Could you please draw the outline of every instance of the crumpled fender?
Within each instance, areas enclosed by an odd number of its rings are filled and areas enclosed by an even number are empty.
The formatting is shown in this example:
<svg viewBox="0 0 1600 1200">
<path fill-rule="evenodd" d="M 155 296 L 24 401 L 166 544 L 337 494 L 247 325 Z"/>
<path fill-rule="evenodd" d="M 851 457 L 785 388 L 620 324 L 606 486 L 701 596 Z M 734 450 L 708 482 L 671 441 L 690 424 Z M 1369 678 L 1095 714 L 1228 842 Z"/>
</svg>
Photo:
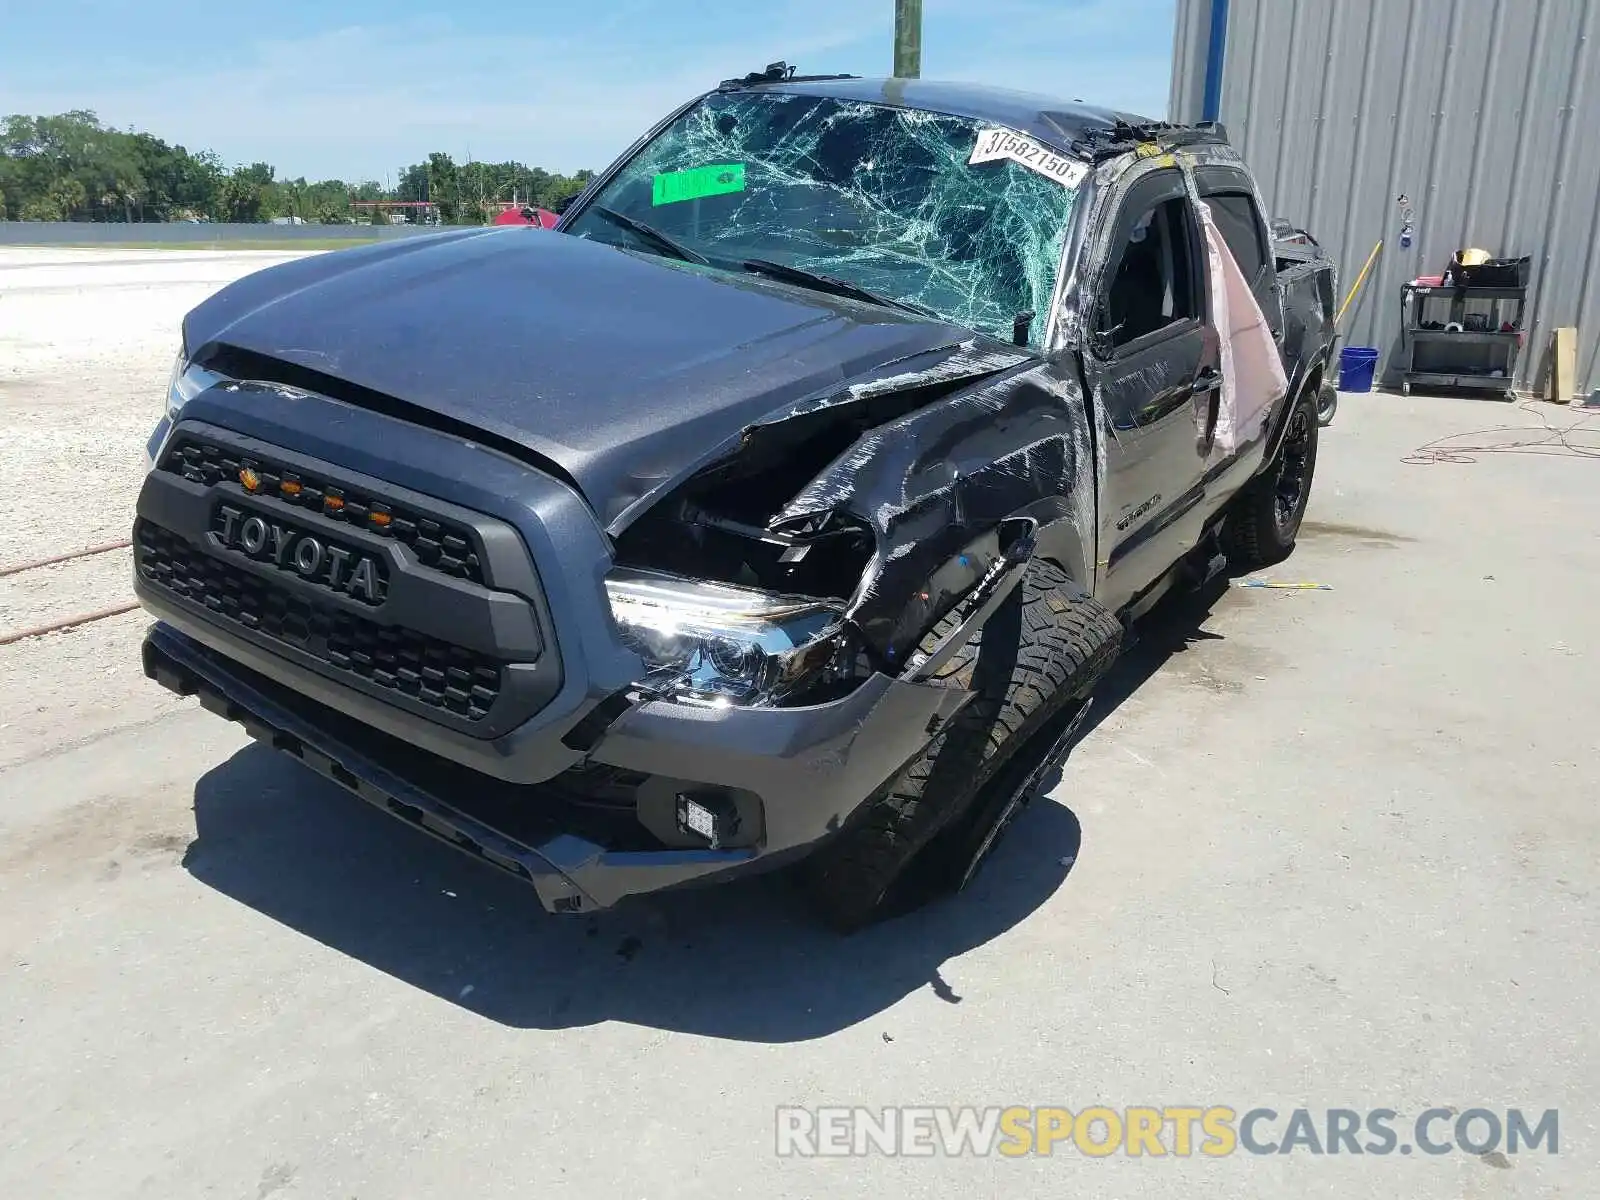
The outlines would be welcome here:
<svg viewBox="0 0 1600 1200">
<path fill-rule="evenodd" d="M 899 662 L 958 596 L 975 584 L 1001 552 L 995 531 L 1006 518 L 1029 518 L 1039 525 L 1039 554 L 1056 560 L 1085 585 L 1092 579 L 1095 509 L 1096 460 L 1081 386 L 1037 359 L 1032 367 L 1011 371 L 867 430 L 771 519 L 770 528 L 781 531 L 828 513 L 846 513 L 871 527 L 878 547 L 847 610 L 868 643 L 890 662 Z"/>
<path fill-rule="evenodd" d="M 986 341 L 971 339 L 944 345 L 884 363 L 869 372 L 779 408 L 705 450 L 679 472 L 657 484 L 608 523 L 607 532 L 616 538 L 665 497 L 690 479 L 735 456 L 768 451 L 781 453 L 785 446 L 798 444 L 812 431 L 840 419 L 842 408 L 882 413 L 881 419 L 889 419 L 940 395 L 1016 367 L 1032 357 L 1029 352 Z"/>
</svg>

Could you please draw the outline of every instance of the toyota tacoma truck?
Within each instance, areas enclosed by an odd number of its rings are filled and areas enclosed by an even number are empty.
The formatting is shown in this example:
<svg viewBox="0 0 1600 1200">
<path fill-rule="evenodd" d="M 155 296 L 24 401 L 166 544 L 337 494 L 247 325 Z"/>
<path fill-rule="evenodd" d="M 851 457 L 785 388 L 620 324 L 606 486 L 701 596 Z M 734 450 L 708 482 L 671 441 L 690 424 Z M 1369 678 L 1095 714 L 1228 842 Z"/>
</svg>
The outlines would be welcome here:
<svg viewBox="0 0 1600 1200">
<path fill-rule="evenodd" d="M 1316 399 L 1331 346 L 1332 268 L 1320 255 L 1280 255 L 1251 176 L 1219 126 L 1180 127 L 1043 97 L 967 85 L 798 74 L 780 63 L 697 96 L 652 128 L 566 208 L 556 230 L 458 229 L 304 258 L 243 277 L 189 312 L 133 526 L 136 594 L 155 619 L 142 649 L 145 672 L 388 812 L 530 883 L 550 912 L 593 912 L 632 896 L 789 864 L 823 919 L 848 930 L 970 879 L 1023 803 L 1058 767 L 1125 630 L 1167 590 L 1287 555 L 1306 507 L 1317 451 Z M 1261 307 L 1290 385 L 1252 437 L 1225 454 L 1214 443 L 1222 342 L 1210 319 L 1202 203 Z"/>
</svg>

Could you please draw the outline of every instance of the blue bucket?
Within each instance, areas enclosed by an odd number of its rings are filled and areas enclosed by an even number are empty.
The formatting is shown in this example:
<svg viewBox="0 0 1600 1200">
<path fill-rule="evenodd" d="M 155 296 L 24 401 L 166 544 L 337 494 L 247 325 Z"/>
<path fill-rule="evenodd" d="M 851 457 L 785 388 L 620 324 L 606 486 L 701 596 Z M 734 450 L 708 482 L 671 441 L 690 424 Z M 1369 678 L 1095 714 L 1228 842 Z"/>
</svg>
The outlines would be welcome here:
<svg viewBox="0 0 1600 1200">
<path fill-rule="evenodd" d="M 1379 353 L 1376 348 L 1353 346 L 1346 346 L 1340 352 L 1339 390 L 1346 392 L 1371 392 Z"/>
</svg>

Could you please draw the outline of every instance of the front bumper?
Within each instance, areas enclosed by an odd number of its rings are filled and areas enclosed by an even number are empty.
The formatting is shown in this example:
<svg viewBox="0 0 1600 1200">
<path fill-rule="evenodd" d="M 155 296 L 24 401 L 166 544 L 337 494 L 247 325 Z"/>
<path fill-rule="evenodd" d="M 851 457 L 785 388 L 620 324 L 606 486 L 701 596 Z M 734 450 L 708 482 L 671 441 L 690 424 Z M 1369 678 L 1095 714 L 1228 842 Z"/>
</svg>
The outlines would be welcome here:
<svg viewBox="0 0 1600 1200">
<path fill-rule="evenodd" d="M 668 789 L 713 787 L 756 797 L 758 810 L 753 843 L 732 848 L 615 849 L 537 784 L 480 804 L 481 789 L 508 786 L 441 761 L 442 770 L 422 769 L 431 756 L 370 729 L 219 655 L 164 623 L 152 625 L 142 649 L 145 674 L 178 695 L 195 695 L 207 709 L 241 724 L 252 737 L 297 759 L 350 792 L 455 847 L 533 884 L 543 907 L 553 913 L 583 913 L 609 908 L 626 898 L 790 860 L 844 825 L 855 808 L 918 753 L 970 695 L 876 676 L 845 700 L 808 709 L 716 712 L 663 703 L 645 703 L 625 714 L 594 748 L 593 761 L 650 776 Z"/>
<path fill-rule="evenodd" d="M 189 694 L 368 801 L 534 884 L 546 909 L 568 912 L 606 908 L 624 898 L 795 856 L 839 828 L 971 698 L 967 693 L 875 674 L 842 700 L 808 707 L 709 709 L 643 698 L 632 688 L 644 666 L 613 629 L 603 581 L 613 562 L 609 542 L 586 501 L 557 478 L 462 437 L 316 396 L 243 383 L 197 396 L 152 452 L 155 461 L 190 438 L 237 456 L 226 471 L 151 471 L 139 498 L 134 588 L 155 621 L 144 648 L 145 672 L 172 690 Z M 416 550 L 270 496 L 244 495 L 231 472 L 245 460 L 297 472 L 302 484 L 361 496 L 456 531 L 480 559 L 479 579 L 443 578 Z M 244 509 L 382 562 L 389 586 L 380 604 L 369 604 L 266 561 L 240 559 L 212 525 L 222 505 Z M 499 694 L 477 711 L 432 703 L 412 672 L 410 692 L 394 681 L 440 640 L 502 666 Z M 731 812 L 737 836 L 707 839 L 679 823 L 677 804 L 686 792 Z"/>
</svg>

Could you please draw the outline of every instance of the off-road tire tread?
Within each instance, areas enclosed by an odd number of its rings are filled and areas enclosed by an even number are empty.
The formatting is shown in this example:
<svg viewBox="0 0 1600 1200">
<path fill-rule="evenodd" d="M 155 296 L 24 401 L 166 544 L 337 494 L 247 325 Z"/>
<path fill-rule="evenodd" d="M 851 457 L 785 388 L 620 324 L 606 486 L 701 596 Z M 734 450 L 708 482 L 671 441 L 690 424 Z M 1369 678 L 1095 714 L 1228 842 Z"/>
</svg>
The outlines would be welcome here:
<svg viewBox="0 0 1600 1200">
<path fill-rule="evenodd" d="M 828 924 L 847 933 L 883 915 L 885 894 L 935 834 L 972 805 L 986 783 L 1032 733 L 1073 700 L 1083 700 L 1116 659 L 1124 630 L 1119 620 L 1076 587 L 1061 567 L 1045 559 L 1031 563 L 1019 588 L 1020 602 L 1014 597 L 932 677 L 937 685 L 976 690 L 976 697 L 937 734 L 925 751 L 864 806 L 854 821 L 809 861 L 806 882 L 811 904 Z M 1005 638 L 1009 631 L 1015 635 L 1015 660 L 1005 669 L 1008 648 L 1001 644 L 984 655 L 984 639 Z M 939 621 L 920 646 L 928 650 L 955 626 L 956 616 Z"/>
<path fill-rule="evenodd" d="M 1249 483 L 1244 494 L 1240 496 L 1235 512 L 1226 525 L 1227 536 L 1225 552 L 1229 563 L 1239 570 L 1253 570 L 1273 562 L 1272 556 L 1263 552 L 1262 507 L 1272 501 L 1271 493 L 1261 486 L 1262 478 Z M 1271 522 L 1270 513 L 1265 520 Z"/>
<path fill-rule="evenodd" d="M 1275 522 L 1275 474 L 1270 467 L 1241 489 L 1224 530 L 1224 550 L 1231 566 L 1240 571 L 1254 570 L 1282 561 L 1294 549 L 1295 537 L 1291 536 L 1286 542 L 1280 541 Z M 1317 404 L 1318 387 L 1314 382 L 1301 391 L 1294 406 L 1309 405 L 1314 439 L 1318 436 Z M 1292 407 L 1285 421 L 1292 419 Z"/>
</svg>

